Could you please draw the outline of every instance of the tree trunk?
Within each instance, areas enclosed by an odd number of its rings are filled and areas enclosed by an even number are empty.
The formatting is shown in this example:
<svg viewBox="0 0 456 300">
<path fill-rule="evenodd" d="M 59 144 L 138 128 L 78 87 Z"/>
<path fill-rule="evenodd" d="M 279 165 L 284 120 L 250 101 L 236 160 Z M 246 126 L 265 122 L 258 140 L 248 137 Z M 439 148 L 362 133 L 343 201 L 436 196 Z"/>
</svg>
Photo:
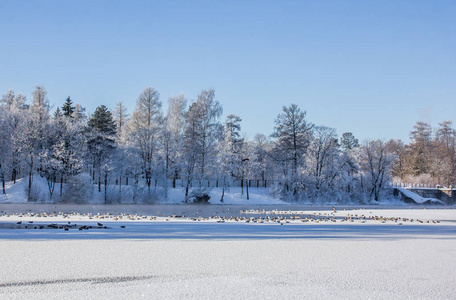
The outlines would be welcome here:
<svg viewBox="0 0 456 300">
<path fill-rule="evenodd" d="M 107 202 L 107 174 L 105 171 L 104 182 L 104 198 L 106 204 Z"/>
<path fill-rule="evenodd" d="M 121 203 L 122 187 L 122 180 L 121 182 L 122 178 L 122 175 L 120 175 L 119 178 L 119 203 Z"/>
<path fill-rule="evenodd" d="M 60 196 L 62 196 L 63 192 L 63 175 L 62 173 L 60 180 Z"/>
<path fill-rule="evenodd" d="M 249 200 L 249 184 L 250 186 L 249 181 L 247 181 L 246 188 L 247 200 Z"/>
<path fill-rule="evenodd" d="M 222 188 L 222 193 L 221 197 L 220 202 L 223 203 L 224 195 L 225 187 Z"/>
<path fill-rule="evenodd" d="M 2 185 L 3 195 L 6 195 L 5 178 L 4 174 L 5 173 L 1 172 L 1 163 L 0 165 L 0 169 L 1 175 Z"/>
<path fill-rule="evenodd" d="M 31 199 L 31 195 L 32 183 L 32 178 L 33 166 L 33 153 L 31 153 L 30 168 L 29 174 L 28 195 L 28 200 L 30 203 Z"/>
<path fill-rule="evenodd" d="M 241 195 L 244 195 L 244 178 L 242 175 L 241 182 Z"/>
</svg>

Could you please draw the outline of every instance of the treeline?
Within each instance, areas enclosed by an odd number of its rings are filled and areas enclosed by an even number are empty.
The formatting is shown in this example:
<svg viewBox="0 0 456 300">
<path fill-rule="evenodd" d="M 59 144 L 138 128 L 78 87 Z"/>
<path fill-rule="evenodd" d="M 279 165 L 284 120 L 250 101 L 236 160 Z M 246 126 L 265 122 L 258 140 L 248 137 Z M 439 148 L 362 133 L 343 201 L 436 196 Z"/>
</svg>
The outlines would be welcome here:
<svg viewBox="0 0 456 300">
<path fill-rule="evenodd" d="M 437 129 L 433 130 L 430 124 L 423 122 L 418 122 L 414 125 L 413 130 L 410 134 L 411 143 L 407 145 L 400 140 L 390 140 L 389 145 L 390 151 L 396 156 L 396 160 L 392 170 L 392 174 L 397 182 L 449 186 L 455 186 L 456 164 L 456 131 L 451 121 L 445 121 L 440 123 Z"/>
<path fill-rule="evenodd" d="M 402 180 L 428 180 L 450 184 L 454 182 L 455 166 L 455 132 L 450 121 L 441 123 L 434 137 L 428 124 L 418 122 L 412 134 L 412 141 L 409 146 L 398 140 L 383 141 L 379 140 L 366 141 L 361 146 L 352 133 L 346 132 L 338 139 L 335 129 L 316 125 L 306 120 L 306 113 L 294 104 L 284 107 L 275 120 L 275 128 L 269 137 L 258 133 L 253 140 L 245 140 L 241 130 L 241 117 L 231 114 L 222 122 L 223 106 L 216 100 L 214 90 L 204 90 L 188 105 L 185 96 L 179 95 L 168 99 L 168 110 L 164 114 L 159 94 L 154 88 L 146 88 L 137 98 L 135 110 L 130 115 L 121 101 L 112 111 L 102 104 L 88 117 L 84 108 L 69 97 L 51 115 L 46 90 L 38 85 L 34 90 L 30 105 L 24 95 L 9 90 L 2 96 L 0 110 L 0 176 L 5 194 L 5 181 L 27 180 L 27 193 L 29 201 L 36 201 L 40 198 L 35 181 L 44 178 L 47 184 L 49 201 L 64 202 L 87 202 L 97 190 L 104 195 L 105 203 L 120 202 L 149 203 L 167 197 L 170 189 L 183 187 L 184 201 L 189 201 L 206 192 L 208 180 L 215 180 L 222 191 L 221 202 L 225 191 L 237 180 L 246 183 L 253 179 L 274 183 L 269 190 L 275 196 L 287 201 L 320 203 L 328 201 L 344 203 L 377 201 L 388 192 L 387 188 L 394 175 Z M 182 186 L 175 185 L 178 180 Z"/>
</svg>

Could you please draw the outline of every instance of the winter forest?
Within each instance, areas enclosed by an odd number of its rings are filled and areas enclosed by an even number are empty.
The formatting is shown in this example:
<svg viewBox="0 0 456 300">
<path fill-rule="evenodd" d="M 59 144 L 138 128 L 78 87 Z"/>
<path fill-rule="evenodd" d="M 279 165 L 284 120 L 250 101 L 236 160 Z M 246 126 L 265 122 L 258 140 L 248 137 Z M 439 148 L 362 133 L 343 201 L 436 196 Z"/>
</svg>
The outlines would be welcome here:
<svg viewBox="0 0 456 300">
<path fill-rule="evenodd" d="M 105 203 L 152 203 L 166 200 L 171 189 L 181 189 L 183 203 L 192 202 L 203 197 L 209 189 L 217 188 L 222 190 L 220 199 L 211 199 L 211 203 L 223 202 L 225 191 L 234 186 L 241 187 L 247 202 L 249 198 L 249 188 L 267 188 L 272 196 L 288 202 L 315 203 L 371 203 L 390 196 L 390 183 L 395 182 L 454 185 L 456 166 L 456 134 L 451 121 L 443 121 L 435 131 L 426 123 L 417 121 L 410 134 L 411 142 L 407 144 L 400 140 L 374 140 L 359 142 L 350 131 L 338 136 L 335 129 L 312 123 L 306 116 L 306 111 L 294 104 L 284 105 L 274 121 L 274 131 L 268 136 L 259 133 L 250 141 L 242 134 L 242 117 L 230 114 L 222 121 L 223 107 L 216 99 L 214 90 L 203 90 L 194 101 L 189 101 L 182 95 L 169 98 L 167 111 L 163 112 L 159 92 L 149 87 L 139 94 L 134 111 L 129 113 L 121 101 L 111 110 L 103 105 L 98 106 L 93 114 L 87 115 L 84 108 L 69 97 L 52 112 L 45 87 L 36 86 L 30 102 L 23 94 L 9 90 L 2 96 L 0 106 L 0 177 L 5 195 L 5 182 L 25 181 L 26 193 L 29 202 L 51 202 L 86 203 L 97 193 L 102 194 Z"/>
</svg>

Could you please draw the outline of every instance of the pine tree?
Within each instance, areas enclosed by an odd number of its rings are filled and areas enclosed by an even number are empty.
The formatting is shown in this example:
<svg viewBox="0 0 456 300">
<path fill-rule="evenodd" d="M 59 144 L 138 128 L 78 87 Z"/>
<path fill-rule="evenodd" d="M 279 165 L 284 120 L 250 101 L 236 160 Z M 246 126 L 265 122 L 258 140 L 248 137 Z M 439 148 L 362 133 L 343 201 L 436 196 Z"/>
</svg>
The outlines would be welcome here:
<svg viewBox="0 0 456 300">
<path fill-rule="evenodd" d="M 93 178 L 98 174 L 98 190 L 101 191 L 101 176 L 104 175 L 105 202 L 107 202 L 107 192 L 108 174 L 111 168 L 110 164 L 110 160 L 114 150 L 116 147 L 115 141 L 116 127 L 111 113 L 106 106 L 102 105 L 97 107 L 94 113 L 88 121 L 88 125 L 90 130 L 88 134 L 88 146 L 93 168 Z"/>
<path fill-rule="evenodd" d="M 65 101 L 65 102 L 62 107 L 62 111 L 64 116 L 66 117 L 73 118 L 73 114 L 75 109 L 75 106 L 73 106 L 73 103 L 70 97 L 71 96 L 68 96 Z"/>
<path fill-rule="evenodd" d="M 56 111 L 54 113 L 54 119 L 60 119 L 63 115 L 59 107 L 57 107 Z"/>
<path fill-rule="evenodd" d="M 344 151 L 347 151 L 359 146 L 359 141 L 354 136 L 351 132 L 346 132 L 342 134 L 341 141 L 341 146 Z"/>
</svg>

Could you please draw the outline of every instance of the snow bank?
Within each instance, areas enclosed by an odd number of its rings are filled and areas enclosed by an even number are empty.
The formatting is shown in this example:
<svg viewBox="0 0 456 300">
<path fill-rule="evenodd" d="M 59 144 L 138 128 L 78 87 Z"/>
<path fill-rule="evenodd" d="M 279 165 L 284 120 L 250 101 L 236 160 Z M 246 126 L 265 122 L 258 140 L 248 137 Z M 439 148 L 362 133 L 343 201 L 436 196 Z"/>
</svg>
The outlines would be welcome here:
<svg viewBox="0 0 456 300">
<path fill-rule="evenodd" d="M 27 202 L 27 198 L 25 190 L 25 185 L 24 187 L 25 179 L 23 178 L 18 180 L 17 181 L 15 185 L 11 180 L 10 182 L 6 182 L 6 195 L 3 195 L 0 191 L 0 203 L 25 203 Z"/>
</svg>

